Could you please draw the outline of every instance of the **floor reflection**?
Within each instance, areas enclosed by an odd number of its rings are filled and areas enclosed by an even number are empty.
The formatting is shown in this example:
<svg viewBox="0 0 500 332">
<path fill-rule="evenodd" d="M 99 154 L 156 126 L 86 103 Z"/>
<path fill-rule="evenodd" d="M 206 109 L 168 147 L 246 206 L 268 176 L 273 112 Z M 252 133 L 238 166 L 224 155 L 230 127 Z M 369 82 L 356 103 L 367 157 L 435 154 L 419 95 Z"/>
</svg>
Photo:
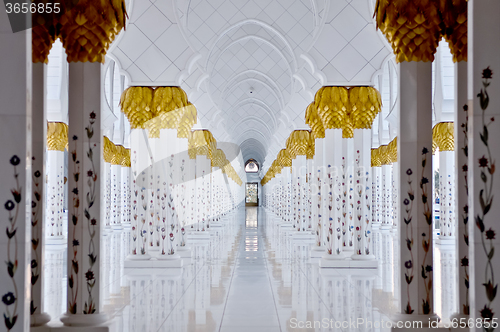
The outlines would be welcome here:
<svg viewBox="0 0 500 332">
<path fill-rule="evenodd" d="M 210 229 L 210 240 L 192 242 L 193 258 L 185 262 L 181 269 L 124 269 L 124 261 L 129 249 L 129 233 L 125 231 L 113 231 L 103 235 L 102 256 L 102 286 L 103 310 L 113 319 L 116 331 L 131 332 L 170 331 L 388 331 L 391 329 L 379 324 L 399 309 L 399 299 L 396 295 L 399 288 L 398 261 L 399 241 L 393 231 L 374 231 L 374 250 L 380 264 L 376 272 L 364 270 L 320 269 L 315 259 L 309 258 L 308 246 L 287 238 L 274 221 L 262 208 L 248 207 L 234 212 L 223 220 L 224 227 Z M 55 319 L 66 310 L 66 280 L 66 250 L 60 246 L 47 246 L 45 261 L 45 310 Z M 454 249 L 435 246 L 436 311 L 443 318 L 450 317 L 456 305 L 454 286 L 456 275 Z M 363 324 L 355 326 L 349 323 L 363 318 Z"/>
</svg>

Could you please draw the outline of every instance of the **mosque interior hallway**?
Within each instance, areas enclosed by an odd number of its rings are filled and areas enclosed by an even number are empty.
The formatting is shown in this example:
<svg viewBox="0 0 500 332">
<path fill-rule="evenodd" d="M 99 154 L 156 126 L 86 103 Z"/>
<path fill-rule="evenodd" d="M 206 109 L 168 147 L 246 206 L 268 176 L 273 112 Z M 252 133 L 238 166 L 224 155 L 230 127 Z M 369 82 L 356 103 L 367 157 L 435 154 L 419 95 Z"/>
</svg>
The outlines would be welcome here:
<svg viewBox="0 0 500 332">
<path fill-rule="evenodd" d="M 271 213 L 262 207 L 240 207 L 225 216 L 222 227 L 210 231 L 210 240 L 192 240 L 193 257 L 180 268 L 124 268 L 124 261 L 129 252 L 130 230 L 116 230 L 105 233 L 103 237 L 102 292 L 104 311 L 112 320 L 115 331 L 131 332 L 174 331 L 263 331 L 390 331 L 385 324 L 398 307 L 400 302 L 396 296 L 398 288 L 396 246 L 400 244 L 394 231 L 374 230 L 374 248 L 379 264 L 378 269 L 345 269 L 319 268 L 316 258 L 310 258 L 310 243 L 295 241 L 282 231 Z M 64 286 L 66 282 L 65 249 L 56 245 L 47 245 L 46 252 L 45 305 L 54 325 L 66 309 Z M 451 287 L 453 275 L 451 265 L 456 254 L 437 245 L 435 249 L 436 270 L 436 310 L 444 319 L 451 315 L 456 304 Z"/>
</svg>

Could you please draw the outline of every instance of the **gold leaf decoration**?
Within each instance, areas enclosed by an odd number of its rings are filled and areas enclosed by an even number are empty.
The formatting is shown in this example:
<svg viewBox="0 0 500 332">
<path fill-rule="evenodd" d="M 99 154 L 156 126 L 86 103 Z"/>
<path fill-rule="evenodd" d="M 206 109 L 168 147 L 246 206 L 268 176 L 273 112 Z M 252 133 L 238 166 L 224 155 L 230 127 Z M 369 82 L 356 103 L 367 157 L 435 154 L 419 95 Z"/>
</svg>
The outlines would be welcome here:
<svg viewBox="0 0 500 332">
<path fill-rule="evenodd" d="M 433 61 L 434 57 L 441 35 L 441 29 L 442 19 L 439 10 L 439 0 L 377 0 L 375 7 L 375 13 L 377 26 L 386 37 L 393 49 L 397 62 L 410 61 Z"/>
<path fill-rule="evenodd" d="M 390 165 L 391 163 L 391 162 L 388 145 L 381 145 L 378 149 L 379 156 L 381 165 Z"/>
<path fill-rule="evenodd" d="M 309 159 L 313 159 L 315 154 L 315 138 L 313 133 L 311 132 L 310 134 L 308 147 L 306 153 L 306 158 Z"/>
<path fill-rule="evenodd" d="M 371 167 L 379 167 L 382 165 L 380 157 L 380 150 L 377 148 L 372 148 L 371 151 Z"/>
<path fill-rule="evenodd" d="M 372 124 L 376 116 L 380 111 L 382 106 L 381 97 L 379 92 L 375 88 L 371 87 L 359 86 L 361 87 L 353 87 L 349 89 L 349 99 L 351 110 L 351 114 L 347 117 L 352 119 L 352 123 L 353 129 L 371 129 Z"/>
<path fill-rule="evenodd" d="M 130 87 L 122 93 L 120 104 L 122 111 L 128 117 L 132 129 L 147 129 L 149 138 L 160 138 L 160 129 L 177 129 L 177 137 L 188 138 L 193 125 L 197 122 L 197 111 L 193 104 L 188 101 L 186 93 L 180 87 L 159 87 L 155 89 L 148 87 Z"/>
<path fill-rule="evenodd" d="M 193 130 L 188 140 L 188 153 L 191 159 L 195 159 L 197 155 L 204 155 L 208 158 L 212 160 L 212 154 L 216 149 L 216 141 L 210 131 L 205 129 L 201 130 Z"/>
<path fill-rule="evenodd" d="M 177 127 L 177 137 L 180 138 L 188 138 L 188 136 L 193 126 L 193 125 L 197 123 L 197 111 L 195 107 L 190 102 L 187 106 L 183 107 L 182 117 L 181 118 L 179 123 Z"/>
<path fill-rule="evenodd" d="M 284 167 L 292 167 L 292 160 L 290 155 L 286 149 L 281 149 L 283 150 L 280 150 L 277 156 L 277 159 L 281 166 Z"/>
<path fill-rule="evenodd" d="M 306 130 L 296 130 L 291 133 L 286 142 L 286 148 L 290 154 L 291 158 L 294 159 L 299 155 L 307 155 L 308 150 L 310 145 L 310 137 L 312 136 L 310 131 Z"/>
<path fill-rule="evenodd" d="M 60 18 L 61 27 L 60 32 L 61 39 L 66 51 L 68 62 L 99 62 L 104 63 L 106 52 L 116 36 L 125 26 L 126 19 L 127 15 L 124 0 L 98 1 L 100 0 L 79 0 L 77 4 L 70 10 L 66 10 L 63 2 L 61 10 L 64 14 Z"/>
<path fill-rule="evenodd" d="M 443 122 L 436 124 L 433 128 L 433 154 L 437 148 L 439 148 L 439 151 L 454 151 L 454 126 L 453 122 Z"/>
<path fill-rule="evenodd" d="M 113 165 L 119 165 L 123 167 L 131 167 L 131 161 L 130 157 L 131 155 L 130 150 L 121 145 L 116 145 L 105 136 L 103 136 L 103 155 L 104 161 L 109 163 Z"/>
<path fill-rule="evenodd" d="M 388 145 L 388 149 L 389 163 L 394 163 L 398 161 L 397 139 L 397 137 L 396 136 Z"/>
<path fill-rule="evenodd" d="M 120 106 L 122 111 L 127 117 L 130 123 L 132 129 L 144 129 L 144 124 L 153 118 L 153 113 L 151 109 L 151 102 L 153 98 L 153 89 L 150 87 L 128 87 L 122 94 L 120 100 Z"/>
<path fill-rule="evenodd" d="M 68 143 L 68 125 L 62 122 L 47 122 L 47 146 L 48 150 L 57 151 L 64 151 Z"/>
<path fill-rule="evenodd" d="M 344 124 L 348 105 L 348 91 L 345 87 L 325 86 L 318 90 L 315 96 L 314 104 L 317 110 L 317 112 L 323 124 L 324 129 L 342 129 Z"/>
<path fill-rule="evenodd" d="M 103 158 L 105 162 L 110 163 L 112 162 L 113 156 L 115 153 L 116 148 L 114 143 L 111 142 L 108 137 L 104 136 L 103 137 Z"/>
<path fill-rule="evenodd" d="M 32 63 L 48 63 L 48 56 L 54 42 L 59 36 L 59 30 L 58 21 L 61 14 L 47 13 L 46 11 L 40 12 L 37 9 L 32 15 Z M 43 0 L 32 1 L 34 5 L 42 4 L 45 6 L 48 2 Z"/>
<path fill-rule="evenodd" d="M 307 107 L 305 115 L 305 123 L 310 126 L 310 127 L 315 138 L 324 138 L 325 136 L 325 129 L 322 121 L 315 106 L 314 102 Z"/>
<path fill-rule="evenodd" d="M 348 89 L 346 87 L 326 86 L 319 89 L 315 97 L 314 106 L 309 105 L 306 111 L 306 122 L 314 131 L 313 124 L 317 128 L 319 124 L 316 124 L 313 106 L 322 122 L 324 129 L 342 129 L 343 138 L 352 138 L 354 133 L 354 129 L 370 129 L 375 118 L 380 111 L 382 106 L 380 93 L 375 88 L 366 86 L 352 87 Z"/>
<path fill-rule="evenodd" d="M 443 36 L 448 43 L 452 54 L 454 62 L 467 61 L 467 14 L 468 16 L 467 7 L 467 0 L 440 0 L 440 9 L 445 27 L 443 30 Z"/>
</svg>

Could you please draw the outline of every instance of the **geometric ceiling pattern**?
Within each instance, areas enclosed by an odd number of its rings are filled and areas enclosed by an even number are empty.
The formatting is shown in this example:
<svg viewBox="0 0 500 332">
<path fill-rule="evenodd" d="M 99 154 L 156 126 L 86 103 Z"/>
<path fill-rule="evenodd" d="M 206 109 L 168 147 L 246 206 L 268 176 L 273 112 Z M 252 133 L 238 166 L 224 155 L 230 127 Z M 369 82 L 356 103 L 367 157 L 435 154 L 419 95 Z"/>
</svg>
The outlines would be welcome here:
<svg viewBox="0 0 500 332">
<path fill-rule="evenodd" d="M 254 158 L 266 169 L 284 144 L 291 130 L 308 128 L 304 122 L 305 108 L 313 100 L 315 92 L 323 85 L 373 85 L 376 77 L 392 54 L 384 37 L 375 28 L 373 17 L 373 0 L 172 0 L 132 0 L 127 9 L 130 17 L 126 30 L 122 32 L 108 53 L 128 77 L 131 85 L 159 86 L 164 85 L 180 85 L 198 110 L 199 127 L 209 129 L 218 141 L 234 142 L 240 146 L 244 160 Z"/>
</svg>

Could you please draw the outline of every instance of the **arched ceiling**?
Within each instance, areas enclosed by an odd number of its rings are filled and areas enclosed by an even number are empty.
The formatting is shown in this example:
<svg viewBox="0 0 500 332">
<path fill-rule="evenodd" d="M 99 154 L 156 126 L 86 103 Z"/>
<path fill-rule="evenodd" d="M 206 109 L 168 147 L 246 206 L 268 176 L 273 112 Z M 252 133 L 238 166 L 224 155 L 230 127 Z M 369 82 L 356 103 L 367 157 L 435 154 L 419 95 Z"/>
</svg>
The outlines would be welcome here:
<svg viewBox="0 0 500 332">
<path fill-rule="evenodd" d="M 209 0 L 132 0 L 129 9 L 130 20 L 127 28 L 110 48 L 110 55 L 129 78 L 131 85 L 180 85 L 198 109 L 199 127 L 211 130 L 217 140 L 231 142 L 240 145 L 243 159 L 255 158 L 265 169 L 282 147 L 291 130 L 307 128 L 304 123 L 305 108 L 313 100 L 315 92 L 323 85 L 372 85 L 375 76 L 391 53 L 386 41 L 376 30 L 372 18 L 373 0 Z"/>
</svg>

